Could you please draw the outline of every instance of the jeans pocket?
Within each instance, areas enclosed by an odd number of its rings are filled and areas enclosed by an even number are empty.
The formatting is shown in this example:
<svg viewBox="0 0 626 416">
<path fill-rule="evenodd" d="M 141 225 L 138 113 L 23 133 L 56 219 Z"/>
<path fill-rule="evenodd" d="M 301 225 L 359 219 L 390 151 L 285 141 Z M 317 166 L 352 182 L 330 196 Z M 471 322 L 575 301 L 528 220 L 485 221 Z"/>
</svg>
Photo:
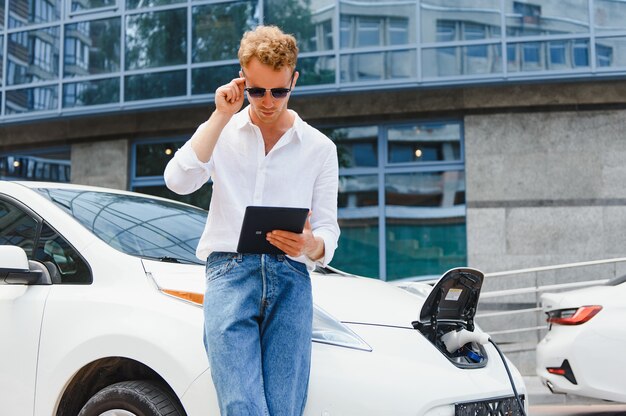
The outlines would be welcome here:
<svg viewBox="0 0 626 416">
<path fill-rule="evenodd" d="M 206 269 L 206 277 L 207 281 L 212 281 L 218 278 L 223 276 L 231 270 L 235 264 L 235 255 L 231 253 L 212 253 L 207 260 Z"/>
<path fill-rule="evenodd" d="M 292 260 L 286 257 L 285 258 L 283 262 L 289 269 L 296 273 L 308 278 L 310 277 L 308 270 L 305 264 L 297 261 Z"/>
</svg>

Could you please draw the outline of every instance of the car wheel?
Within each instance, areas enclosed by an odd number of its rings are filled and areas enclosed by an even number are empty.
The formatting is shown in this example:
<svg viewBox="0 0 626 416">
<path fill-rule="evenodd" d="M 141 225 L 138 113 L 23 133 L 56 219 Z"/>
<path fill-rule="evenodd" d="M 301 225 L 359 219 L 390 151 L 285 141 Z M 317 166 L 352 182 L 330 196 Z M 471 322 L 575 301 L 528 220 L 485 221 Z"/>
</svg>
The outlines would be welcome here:
<svg viewBox="0 0 626 416">
<path fill-rule="evenodd" d="M 126 381 L 107 386 L 90 398 L 81 410 L 78 416 L 184 416 L 185 413 L 177 402 L 166 389 L 151 381 Z"/>
</svg>

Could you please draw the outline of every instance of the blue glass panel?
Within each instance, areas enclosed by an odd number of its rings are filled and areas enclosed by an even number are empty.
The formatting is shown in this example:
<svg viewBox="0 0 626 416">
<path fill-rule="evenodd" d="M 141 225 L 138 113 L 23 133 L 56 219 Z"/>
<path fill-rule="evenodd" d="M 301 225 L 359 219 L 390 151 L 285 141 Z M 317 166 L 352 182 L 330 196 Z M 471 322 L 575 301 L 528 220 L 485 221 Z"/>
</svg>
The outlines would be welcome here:
<svg viewBox="0 0 626 416">
<path fill-rule="evenodd" d="M 120 78 L 110 78 L 112 79 L 95 80 L 63 84 L 63 108 L 80 107 L 95 105 L 110 104 L 119 102 L 120 96 Z"/>
<path fill-rule="evenodd" d="M 5 115 L 42 111 L 55 110 L 58 108 L 58 86 L 47 86 L 43 87 L 29 88 L 6 91 Z"/>
<path fill-rule="evenodd" d="M 187 25 L 186 8 L 130 15 L 126 19 L 126 44 L 125 65 L 126 69 L 136 69 L 185 64 L 187 52 Z"/>
<path fill-rule="evenodd" d="M 474 39 L 488 39 L 499 38 L 501 33 L 500 0 L 487 0 L 478 2 L 474 0 L 429 0 L 421 2 L 421 26 L 422 42 L 426 43 L 469 40 Z"/>
<path fill-rule="evenodd" d="M 596 63 L 597 67 L 609 68 L 622 68 L 626 67 L 626 36 L 622 37 L 596 38 Z"/>
<path fill-rule="evenodd" d="M 341 230 L 339 244 L 331 264 L 332 266 L 350 273 L 371 277 L 379 277 L 379 220 L 378 175 L 362 175 L 360 176 L 341 176 L 339 182 L 338 213 L 338 220 Z"/>
<path fill-rule="evenodd" d="M 120 18 L 105 19 L 81 22 L 65 26 L 64 71 L 64 76 L 74 76 L 98 74 L 116 72 L 120 70 L 120 53 L 121 45 Z"/>
<path fill-rule="evenodd" d="M 429 78 L 468 75 L 495 74 L 502 72 L 502 66 L 501 44 L 492 44 L 422 49 L 422 73 L 424 77 Z"/>
<path fill-rule="evenodd" d="M 14 28 L 36 24 L 54 22 L 60 20 L 61 4 L 60 0 L 9 0 L 9 19 L 8 24 L 9 28 Z"/>
<path fill-rule="evenodd" d="M 335 55 L 330 56 L 324 56 L 305 58 L 299 58 L 298 61 L 297 68 L 299 72 L 299 77 L 297 82 L 297 86 L 333 84 L 335 83 Z"/>
<path fill-rule="evenodd" d="M 416 54 L 414 50 L 409 50 L 405 51 L 399 51 L 379 52 L 345 55 L 341 56 L 341 82 L 370 81 L 375 80 L 398 79 L 416 77 Z"/>
<path fill-rule="evenodd" d="M 617 0 L 594 0 L 593 4 L 594 8 L 593 12 L 595 29 L 596 33 L 620 31 L 626 31 L 626 2 Z"/>
<path fill-rule="evenodd" d="M 171 97 L 186 95 L 186 70 L 179 71 L 171 71 L 159 73 L 142 74 L 127 76 L 125 79 L 125 100 L 130 101 Z"/>
<path fill-rule="evenodd" d="M 461 129 L 459 123 L 424 123 L 389 128 L 387 141 L 388 149 L 388 163 L 401 163 L 414 162 L 418 163 L 429 162 L 454 162 L 461 161 Z"/>
<path fill-rule="evenodd" d="M 368 167 L 373 167 L 378 166 L 378 127 L 374 126 L 360 126 L 356 127 L 327 129 L 322 129 L 323 133 L 333 140 L 337 147 L 339 163 L 339 168 Z"/>
<path fill-rule="evenodd" d="M 192 59 L 193 63 L 233 59 L 236 59 L 242 34 L 258 23 L 256 17 L 257 1 L 239 1 L 193 7 L 192 12 Z"/>
<path fill-rule="evenodd" d="M 518 72 L 522 72 L 554 70 L 568 70 L 589 66 L 589 41 L 585 39 L 579 39 L 577 40 L 553 41 L 527 42 L 513 43 L 507 45 L 507 51 L 508 71 L 511 73 Z"/>
<path fill-rule="evenodd" d="M 463 171 L 447 171 L 445 172 L 434 172 L 391 174 L 385 175 L 385 199 L 387 280 L 419 276 L 439 275 L 453 267 L 457 267 L 466 264 L 467 257 L 465 217 L 465 177 Z"/>
<path fill-rule="evenodd" d="M 335 0 L 318 0 L 314 2 L 307 0 L 264 0 L 264 23 L 278 26 L 286 33 L 293 34 L 298 41 L 300 52 L 327 51 L 333 49 L 333 22 L 335 15 Z"/>
<path fill-rule="evenodd" d="M 11 33 L 8 37 L 8 47 L 11 52 L 8 57 L 7 68 L 7 85 L 14 85 L 28 83 L 38 81 L 46 81 L 58 79 L 59 71 L 59 27 L 51 27 L 34 30 Z"/>
<path fill-rule="evenodd" d="M 409 44 L 416 41 L 416 7 L 414 2 L 404 2 L 386 3 L 382 8 L 378 0 L 367 0 L 356 2 L 341 2 L 340 42 L 341 48 L 352 48 Z"/>
<path fill-rule="evenodd" d="M 233 65 L 217 66 L 202 68 L 197 68 L 192 70 L 192 94 L 213 94 L 217 88 L 228 83 L 233 79 L 239 76 L 240 64 L 235 64 Z"/>
<path fill-rule="evenodd" d="M 578 33 L 589 33 L 589 9 L 587 0 L 564 1 L 560 0 L 535 0 L 531 3 L 517 0 L 505 0 L 505 8 L 507 31 L 507 36 L 524 36 L 547 35 Z"/>
</svg>

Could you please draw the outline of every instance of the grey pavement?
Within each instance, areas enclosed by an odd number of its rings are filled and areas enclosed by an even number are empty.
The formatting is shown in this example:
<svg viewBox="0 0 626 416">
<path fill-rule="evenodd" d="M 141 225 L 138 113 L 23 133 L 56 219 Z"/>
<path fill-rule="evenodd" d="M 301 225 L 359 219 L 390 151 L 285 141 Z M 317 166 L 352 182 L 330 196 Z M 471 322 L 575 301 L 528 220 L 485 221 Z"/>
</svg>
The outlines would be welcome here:
<svg viewBox="0 0 626 416">
<path fill-rule="evenodd" d="M 549 389 L 541 383 L 539 377 L 533 376 L 524 376 L 524 378 L 529 398 L 530 412 L 530 416 L 580 416 L 585 415 L 622 416 L 626 415 L 626 403 L 617 403 L 596 399 L 572 395 L 556 394 L 551 393 Z"/>
</svg>

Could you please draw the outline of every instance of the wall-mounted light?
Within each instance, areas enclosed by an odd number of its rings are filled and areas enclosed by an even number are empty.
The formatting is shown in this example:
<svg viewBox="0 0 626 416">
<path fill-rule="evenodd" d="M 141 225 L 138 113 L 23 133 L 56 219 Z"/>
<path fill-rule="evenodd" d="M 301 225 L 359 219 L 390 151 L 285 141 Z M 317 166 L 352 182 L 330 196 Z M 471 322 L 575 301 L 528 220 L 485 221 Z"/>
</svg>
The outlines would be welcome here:
<svg viewBox="0 0 626 416">
<path fill-rule="evenodd" d="M 165 149 L 165 154 L 169 156 L 170 155 L 174 152 L 173 151 L 172 149 L 168 147 L 168 148 Z"/>
<path fill-rule="evenodd" d="M 420 158 L 422 156 L 422 152 L 419 148 L 415 150 L 415 154 L 416 158 Z"/>
<path fill-rule="evenodd" d="M 17 168 L 21 165 L 20 161 L 16 160 L 13 163 L 13 167 Z"/>
</svg>

